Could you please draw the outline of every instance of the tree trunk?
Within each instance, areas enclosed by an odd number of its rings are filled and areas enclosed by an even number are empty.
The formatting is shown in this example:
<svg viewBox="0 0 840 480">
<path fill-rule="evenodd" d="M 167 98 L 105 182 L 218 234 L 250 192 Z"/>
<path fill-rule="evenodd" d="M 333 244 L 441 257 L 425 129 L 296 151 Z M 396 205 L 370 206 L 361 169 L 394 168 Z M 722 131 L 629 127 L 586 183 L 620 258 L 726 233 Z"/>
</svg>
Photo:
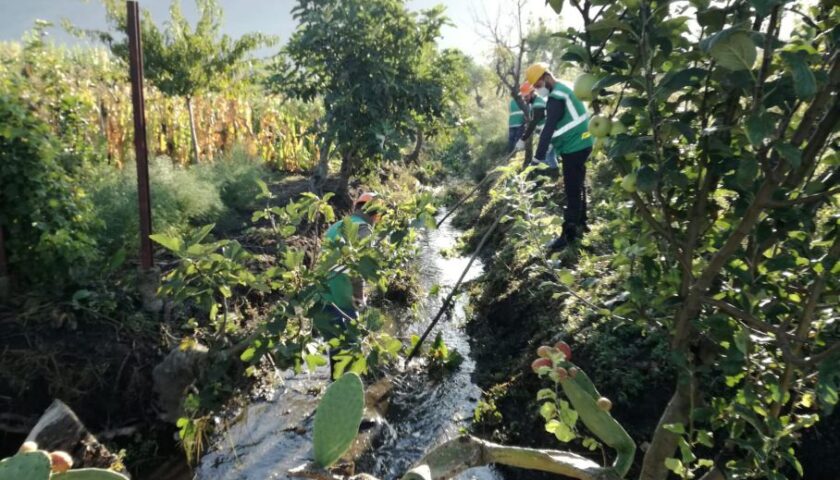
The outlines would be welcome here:
<svg viewBox="0 0 840 480">
<path fill-rule="evenodd" d="M 349 200 L 349 181 L 354 169 L 354 155 L 350 152 L 345 152 L 342 157 L 342 162 L 340 172 L 339 185 L 337 191 L 337 196 L 341 197 L 344 200 Z"/>
<path fill-rule="evenodd" d="M 191 134 L 193 153 L 193 160 L 195 164 L 198 164 L 200 160 L 199 147 L 196 128 L 195 123 L 194 112 L 192 102 L 192 97 L 188 96 L 186 99 L 186 104 L 188 111 Z"/>
<path fill-rule="evenodd" d="M 533 158 L 534 152 L 534 144 L 533 139 L 536 137 L 533 135 L 531 135 L 526 142 L 525 155 L 524 163 L 526 166 L 530 164 Z"/>
<path fill-rule="evenodd" d="M 406 159 L 406 163 L 419 165 L 419 155 L 424 143 L 424 137 L 423 130 L 418 126 L 416 135 L 416 139 L 415 146 L 413 150 Z"/>
<path fill-rule="evenodd" d="M 312 191 L 319 196 L 323 194 L 323 190 L 329 175 L 329 153 L 332 143 L 329 132 L 324 134 L 324 135 L 319 153 L 319 161 L 313 172 L 311 180 L 312 186 Z"/>
<path fill-rule="evenodd" d="M 474 88 L 474 99 L 477 107 L 480 109 L 484 108 L 483 98 L 480 93 L 480 91 L 478 88 Z"/>
<path fill-rule="evenodd" d="M 104 101 L 101 97 L 98 102 L 99 104 L 98 113 L 101 135 L 104 141 L 106 148 L 106 155 L 108 164 L 112 163 L 112 157 L 111 152 L 109 148 L 107 148 L 109 143 L 107 123 L 108 111 Z"/>
<path fill-rule="evenodd" d="M 680 378 L 675 392 L 668 404 L 659 421 L 650 445 L 643 459 L 643 466 L 638 480 L 664 480 L 668 477 L 669 471 L 665 465 L 665 460 L 672 456 L 678 445 L 679 436 L 664 428 L 665 425 L 678 423 L 688 425 L 692 404 L 692 380 Z"/>
</svg>

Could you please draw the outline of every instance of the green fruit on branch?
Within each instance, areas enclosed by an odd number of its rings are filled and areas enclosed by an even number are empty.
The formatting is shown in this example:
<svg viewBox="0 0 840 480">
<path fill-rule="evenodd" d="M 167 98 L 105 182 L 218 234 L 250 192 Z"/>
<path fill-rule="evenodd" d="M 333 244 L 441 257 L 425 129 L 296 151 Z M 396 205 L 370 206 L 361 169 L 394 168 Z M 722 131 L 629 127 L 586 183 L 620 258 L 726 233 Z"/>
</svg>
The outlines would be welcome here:
<svg viewBox="0 0 840 480">
<path fill-rule="evenodd" d="M 560 341 L 556 343 L 554 348 L 558 350 L 563 353 L 565 361 L 571 361 L 572 357 L 571 347 L 564 341 Z"/>
<path fill-rule="evenodd" d="M 612 121 L 607 117 L 600 115 L 594 115 L 589 121 L 589 131 L 592 136 L 598 138 L 602 138 L 606 137 L 610 134 L 612 126 Z"/>
<path fill-rule="evenodd" d="M 335 463 L 349 448 L 357 435 L 362 418 L 365 404 L 364 399 L 364 388 L 360 377 L 354 373 L 346 373 L 327 388 L 316 410 L 313 431 L 314 453 L 316 463 L 325 468 Z"/>
<path fill-rule="evenodd" d="M 634 172 L 627 175 L 622 179 L 621 186 L 624 190 L 630 193 L 636 192 L 636 188 L 637 176 L 635 172 Z"/>
<path fill-rule="evenodd" d="M 612 407 L 612 403 L 608 398 L 604 397 L 600 397 L 597 401 L 597 406 L 600 410 L 608 412 L 610 411 Z"/>
<path fill-rule="evenodd" d="M 605 150 L 609 145 L 609 138 L 604 138 L 594 137 L 593 147 L 593 151 L 598 152 Z"/>
<path fill-rule="evenodd" d="M 541 375 L 541 369 L 546 368 L 550 368 L 553 366 L 552 361 L 548 358 L 538 358 L 532 362 L 531 367 L 534 372 Z"/>
<path fill-rule="evenodd" d="M 36 442 L 32 441 L 25 441 L 20 447 L 18 451 L 18 453 L 24 453 L 33 452 L 38 450 L 38 446 Z"/>
<path fill-rule="evenodd" d="M 612 121 L 611 128 L 609 133 L 610 137 L 619 135 L 627 132 L 627 127 L 620 121 Z"/>
<path fill-rule="evenodd" d="M 73 464 L 73 460 L 71 456 L 66 452 L 62 451 L 54 451 L 49 454 L 51 462 L 51 466 L 52 472 L 57 473 L 63 473 L 71 469 Z"/>
<path fill-rule="evenodd" d="M 584 101 L 590 101 L 593 97 L 592 89 L 599 80 L 594 74 L 584 73 L 577 77 L 574 82 L 573 91 L 577 98 Z"/>
<path fill-rule="evenodd" d="M 550 357 L 553 352 L 551 347 L 543 345 L 544 346 L 540 346 L 537 350 L 537 355 L 542 358 L 550 358 Z"/>
</svg>

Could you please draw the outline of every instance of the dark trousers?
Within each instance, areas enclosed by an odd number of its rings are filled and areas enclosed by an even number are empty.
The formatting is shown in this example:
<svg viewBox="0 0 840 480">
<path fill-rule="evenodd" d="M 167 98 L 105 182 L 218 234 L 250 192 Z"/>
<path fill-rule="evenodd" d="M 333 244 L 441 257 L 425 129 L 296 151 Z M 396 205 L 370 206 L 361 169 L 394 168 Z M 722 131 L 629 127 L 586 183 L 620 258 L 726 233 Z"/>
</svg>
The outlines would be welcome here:
<svg viewBox="0 0 840 480">
<path fill-rule="evenodd" d="M 571 153 L 567 153 L 561 154 L 564 186 L 566 197 L 566 208 L 564 214 L 564 220 L 566 224 L 581 226 L 585 225 L 587 221 L 587 211 L 585 187 L 586 161 L 593 150 L 589 147 L 583 150 Z"/>
<path fill-rule="evenodd" d="M 525 125 L 514 127 L 509 127 L 508 148 L 508 153 L 513 152 L 515 146 L 517 142 L 521 137 L 524 132 Z"/>
</svg>

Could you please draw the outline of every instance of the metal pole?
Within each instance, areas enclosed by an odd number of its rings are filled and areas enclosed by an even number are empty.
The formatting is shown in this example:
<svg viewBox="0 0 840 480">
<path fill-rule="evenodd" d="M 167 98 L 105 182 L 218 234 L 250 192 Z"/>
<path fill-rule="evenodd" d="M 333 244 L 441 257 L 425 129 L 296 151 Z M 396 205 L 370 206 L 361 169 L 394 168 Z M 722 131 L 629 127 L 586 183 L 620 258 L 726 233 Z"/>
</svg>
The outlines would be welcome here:
<svg viewBox="0 0 840 480">
<path fill-rule="evenodd" d="M 137 1 L 127 1 L 127 33 L 129 41 L 129 58 L 132 93 L 134 129 L 134 142 L 136 158 L 138 189 L 140 229 L 140 262 L 142 270 L 150 270 L 153 266 L 152 246 L 150 236 L 152 232 L 152 227 L 148 165 L 148 155 L 145 116 L 145 107 L 143 87 L 143 65 L 139 7 Z"/>
</svg>

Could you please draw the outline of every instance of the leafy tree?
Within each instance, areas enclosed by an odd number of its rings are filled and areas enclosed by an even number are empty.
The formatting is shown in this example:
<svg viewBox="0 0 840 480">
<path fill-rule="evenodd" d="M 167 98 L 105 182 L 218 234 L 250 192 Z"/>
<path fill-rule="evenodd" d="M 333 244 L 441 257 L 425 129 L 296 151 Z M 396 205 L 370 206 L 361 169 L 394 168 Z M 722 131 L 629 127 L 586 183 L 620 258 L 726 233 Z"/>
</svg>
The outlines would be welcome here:
<svg viewBox="0 0 840 480">
<path fill-rule="evenodd" d="M 49 281 L 53 288 L 60 289 L 97 257 L 96 244 L 89 232 L 96 221 L 91 217 L 91 205 L 82 188 L 78 187 L 59 161 L 57 143 L 48 125 L 36 116 L 33 105 L 21 93 L 21 87 L 27 80 L 24 76 L 8 74 L 0 77 L 0 173 L 0 228 L 2 232 L 4 252 L 0 254 L 4 259 L 8 252 L 8 273 L 18 280 L 21 286 L 28 286 L 33 283 Z"/>
<path fill-rule="evenodd" d="M 179 0 L 173 0 L 170 7 L 170 18 L 165 29 L 161 30 L 155 25 L 148 11 L 143 10 L 141 24 L 145 76 L 166 95 L 184 97 L 189 115 L 194 157 L 195 163 L 199 161 L 200 153 L 193 111 L 193 99 L 204 92 L 222 89 L 233 77 L 249 53 L 262 45 L 270 45 L 274 39 L 260 34 L 247 34 L 236 40 L 226 35 L 219 35 L 223 13 L 216 0 L 196 0 L 200 18 L 193 29 L 182 13 Z M 118 0 L 103 0 L 107 10 L 107 17 L 114 29 L 122 32 L 126 32 L 127 18 L 124 3 Z M 110 47 L 115 54 L 127 61 L 129 53 L 127 36 L 116 43 L 110 34 L 104 33 L 100 36 Z"/>
<path fill-rule="evenodd" d="M 350 176 L 366 163 L 372 167 L 382 160 L 399 158 L 401 147 L 411 138 L 419 139 L 414 147 L 422 143 L 422 129 L 435 128 L 434 122 L 444 119 L 459 100 L 463 71 L 463 57 L 453 52 L 438 52 L 434 44 L 445 21 L 442 8 L 436 8 L 417 14 L 408 12 L 402 0 L 300 0 L 292 12 L 299 25 L 284 49 L 277 73 L 270 82 L 274 88 L 280 88 L 292 96 L 305 100 L 318 99 L 324 103 L 325 115 L 322 125 L 322 151 L 327 152 L 333 144 L 342 158 L 340 192 L 346 194 Z"/>
<path fill-rule="evenodd" d="M 623 180 L 613 188 L 633 206 L 624 212 L 616 244 L 616 267 L 626 272 L 631 301 L 613 312 L 634 319 L 650 330 L 667 330 L 679 378 L 643 459 L 639 479 L 664 479 L 672 472 L 683 478 L 786 478 L 788 472 L 802 470 L 795 456 L 796 439 L 838 403 L 840 348 L 837 305 L 840 288 L 840 242 L 838 142 L 840 69 L 840 10 L 825 3 L 811 8 L 803 2 L 753 0 L 723 3 L 628 0 L 606 4 L 588 1 L 570 3 L 584 19 L 585 30 L 562 33 L 572 43 L 563 55 L 600 79 L 594 86 L 592 108 L 624 126 L 612 137 L 599 139 L 600 148 Z M 797 22 L 790 39 L 779 36 L 782 22 Z"/>
</svg>

